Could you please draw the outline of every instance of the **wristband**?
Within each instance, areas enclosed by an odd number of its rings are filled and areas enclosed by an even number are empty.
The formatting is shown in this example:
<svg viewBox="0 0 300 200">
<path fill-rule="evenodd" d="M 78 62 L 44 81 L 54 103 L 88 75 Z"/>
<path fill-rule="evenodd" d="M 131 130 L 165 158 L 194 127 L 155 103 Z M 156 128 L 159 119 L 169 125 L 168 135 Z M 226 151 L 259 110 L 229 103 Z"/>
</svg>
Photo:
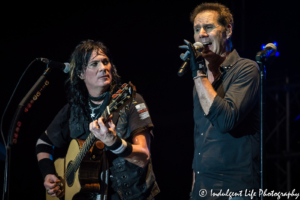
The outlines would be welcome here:
<svg viewBox="0 0 300 200">
<path fill-rule="evenodd" d="M 115 137 L 117 138 L 114 144 L 110 146 L 106 146 L 110 151 L 117 155 L 121 157 L 125 157 L 129 156 L 132 152 L 132 145 L 124 140 L 117 136 Z"/>
<path fill-rule="evenodd" d="M 57 174 L 55 172 L 54 162 L 48 158 L 43 158 L 45 159 L 41 159 L 38 163 L 39 167 L 43 177 L 43 179 L 45 179 L 46 175 L 51 174 L 55 174 L 53 175 Z"/>
</svg>

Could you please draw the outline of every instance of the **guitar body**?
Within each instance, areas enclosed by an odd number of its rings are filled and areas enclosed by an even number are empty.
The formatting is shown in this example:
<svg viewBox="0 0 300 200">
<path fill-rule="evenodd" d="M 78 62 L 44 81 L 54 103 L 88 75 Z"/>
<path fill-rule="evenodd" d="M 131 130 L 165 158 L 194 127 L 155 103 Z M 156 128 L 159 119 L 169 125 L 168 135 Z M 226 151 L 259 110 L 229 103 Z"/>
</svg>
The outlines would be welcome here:
<svg viewBox="0 0 300 200">
<path fill-rule="evenodd" d="M 64 200 L 76 200 L 83 199 L 82 194 L 87 193 L 100 193 L 99 175 L 100 167 L 100 160 L 98 159 L 104 147 L 104 144 L 98 140 L 96 143 L 86 154 L 81 162 L 80 166 L 76 172 L 70 173 L 68 180 L 64 180 L 64 175 L 67 170 L 68 169 L 79 152 L 85 140 L 73 139 L 70 144 L 65 159 L 57 159 L 54 163 L 58 178 L 61 180 L 62 186 L 60 187 L 64 188 L 65 193 Z M 46 196 L 46 200 L 60 200 L 56 197 L 51 197 L 48 193 Z"/>
</svg>

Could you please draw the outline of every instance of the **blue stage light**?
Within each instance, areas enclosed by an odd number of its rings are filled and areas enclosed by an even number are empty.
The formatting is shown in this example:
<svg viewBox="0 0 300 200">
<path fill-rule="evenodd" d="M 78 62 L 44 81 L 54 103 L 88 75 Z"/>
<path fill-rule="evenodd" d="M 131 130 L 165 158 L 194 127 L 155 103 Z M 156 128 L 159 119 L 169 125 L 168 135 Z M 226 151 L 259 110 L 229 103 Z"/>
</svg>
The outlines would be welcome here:
<svg viewBox="0 0 300 200">
<path fill-rule="evenodd" d="M 298 115 L 295 119 L 294 121 L 298 121 L 296 120 L 300 119 L 300 115 Z"/>
<path fill-rule="evenodd" d="M 277 48 L 277 42 L 273 42 L 273 43 Z"/>
<path fill-rule="evenodd" d="M 279 56 L 279 52 L 276 52 L 275 55 L 277 58 Z"/>
<path fill-rule="evenodd" d="M 262 50 L 266 48 L 264 47 L 267 45 L 262 45 L 261 48 Z"/>
</svg>

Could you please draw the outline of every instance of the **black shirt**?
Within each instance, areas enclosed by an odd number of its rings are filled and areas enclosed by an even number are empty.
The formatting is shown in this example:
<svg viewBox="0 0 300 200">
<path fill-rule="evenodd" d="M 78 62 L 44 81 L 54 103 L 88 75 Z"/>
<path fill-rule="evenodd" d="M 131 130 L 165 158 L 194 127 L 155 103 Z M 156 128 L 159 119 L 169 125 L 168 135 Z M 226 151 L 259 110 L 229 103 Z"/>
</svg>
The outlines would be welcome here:
<svg viewBox="0 0 300 200">
<path fill-rule="evenodd" d="M 259 88 L 260 84 L 259 71 L 257 64 L 253 61 L 239 57 L 238 53 L 234 49 L 225 60 L 220 68 L 221 72 L 221 76 L 212 83 L 217 95 L 214 100 L 207 115 L 203 112 L 195 87 L 193 92 L 194 102 L 194 120 L 195 124 L 194 129 L 194 153 L 193 168 L 195 172 L 195 183 L 193 193 L 193 199 L 204 199 L 199 196 L 199 191 L 203 189 L 207 190 L 207 199 L 215 199 L 210 196 L 212 190 L 217 193 L 221 190 L 225 193 L 228 189 L 232 192 L 248 189 L 259 189 L 260 155 L 260 122 L 259 99 Z"/>
</svg>

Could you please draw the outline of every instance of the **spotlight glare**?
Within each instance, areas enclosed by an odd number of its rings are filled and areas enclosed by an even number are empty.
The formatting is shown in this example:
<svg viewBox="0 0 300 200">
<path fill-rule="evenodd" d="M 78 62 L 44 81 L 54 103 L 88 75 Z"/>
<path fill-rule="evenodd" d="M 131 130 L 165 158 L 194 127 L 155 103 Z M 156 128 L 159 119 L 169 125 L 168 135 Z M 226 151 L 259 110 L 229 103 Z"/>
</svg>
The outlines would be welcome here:
<svg viewBox="0 0 300 200">
<path fill-rule="evenodd" d="M 279 52 L 276 52 L 275 55 L 277 58 L 279 56 Z"/>
</svg>

